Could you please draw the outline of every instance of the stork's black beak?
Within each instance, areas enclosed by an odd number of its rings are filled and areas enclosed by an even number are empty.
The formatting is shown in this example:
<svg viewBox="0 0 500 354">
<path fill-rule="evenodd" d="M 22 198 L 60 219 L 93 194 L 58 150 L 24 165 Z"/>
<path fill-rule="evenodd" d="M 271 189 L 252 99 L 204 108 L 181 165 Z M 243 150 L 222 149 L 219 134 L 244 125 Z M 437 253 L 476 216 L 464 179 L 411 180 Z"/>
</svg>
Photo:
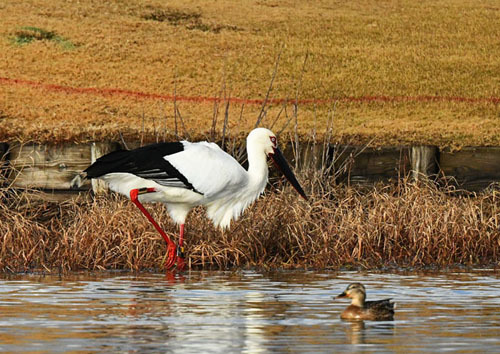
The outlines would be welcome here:
<svg viewBox="0 0 500 354">
<path fill-rule="evenodd" d="M 305 199 L 308 199 L 306 195 L 289 166 L 279 148 L 274 148 L 274 153 L 268 155 L 272 158 L 272 159 L 278 168 L 301 196 Z"/>
</svg>

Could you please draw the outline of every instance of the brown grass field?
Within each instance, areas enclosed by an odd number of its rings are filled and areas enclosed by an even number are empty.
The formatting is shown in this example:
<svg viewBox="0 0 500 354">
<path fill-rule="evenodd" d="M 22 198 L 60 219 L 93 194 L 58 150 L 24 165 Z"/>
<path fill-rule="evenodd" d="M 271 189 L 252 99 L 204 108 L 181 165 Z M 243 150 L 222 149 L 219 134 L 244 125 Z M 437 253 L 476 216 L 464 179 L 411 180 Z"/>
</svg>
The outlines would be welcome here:
<svg viewBox="0 0 500 354">
<path fill-rule="evenodd" d="M 0 1 L 0 141 L 58 143 L 120 140 L 145 142 L 182 136 L 196 140 L 220 134 L 226 117 L 230 139 L 244 137 L 262 114 L 262 125 L 279 130 L 286 125 L 290 137 L 296 129 L 301 140 L 328 140 L 333 116 L 332 142 L 377 146 L 427 144 L 457 149 L 463 146 L 500 146 L 500 5 L 497 0 L 366 0 L 343 1 L 315 0 L 170 1 L 140 0 L 86 1 L 39 0 Z M 305 203 L 286 186 L 267 193 L 226 233 L 216 229 L 205 218 L 203 209 L 194 209 L 187 221 L 187 251 L 191 267 L 351 268 L 414 267 L 465 265 L 498 265 L 500 249 L 500 199 L 497 187 L 475 195 L 458 194 L 449 189 L 402 180 L 363 189 L 338 184 L 318 172 L 303 172 L 300 179 L 311 199 Z M 91 198 L 88 194 L 63 203 L 42 202 L 29 192 L 22 193 L 0 184 L 0 271 L 129 269 L 138 270 L 163 268 L 165 251 L 164 241 L 129 201 L 113 194 Z M 178 232 L 162 206 L 147 206 L 174 238 Z"/>
<path fill-rule="evenodd" d="M 98 1 L 27 0 L 0 2 L 0 141 L 30 141 L 56 144 L 65 141 L 117 140 L 120 131 L 125 138 L 136 139 L 140 134 L 153 141 L 161 128 L 166 138 L 174 137 L 174 101 L 163 97 L 227 97 L 256 100 L 265 98 L 274 75 L 270 99 L 319 100 L 315 103 L 298 104 L 299 132 L 306 139 L 314 129 L 320 137 L 325 131 L 329 112 L 335 111 L 334 141 L 376 145 L 423 144 L 457 147 L 468 145 L 500 145 L 500 6 L 497 0 L 475 0 L 293 1 L 251 0 L 235 1 L 156 1 L 152 0 Z M 176 104 L 193 140 L 207 136 L 214 113 L 213 102 L 192 102 L 179 99 Z M 232 102 L 229 109 L 230 135 L 243 136 L 253 125 L 261 109 L 260 104 Z M 278 117 L 278 124 L 284 124 L 292 114 L 292 104 L 279 114 L 283 104 L 268 104 L 264 127 Z M 88 89 L 103 90 L 119 89 L 158 97 L 92 92 Z M 55 84 L 72 90 L 55 89 Z"/>
<path fill-rule="evenodd" d="M 289 268 L 367 268 L 477 266 L 497 266 L 500 254 L 500 196 L 497 189 L 489 189 L 474 197 L 453 194 L 451 189 L 438 189 L 432 185 L 420 185 L 404 180 L 392 185 L 377 186 L 363 190 L 346 186 L 336 186 L 317 173 L 308 172 L 299 176 L 310 196 L 309 202 L 300 199 L 291 187 L 279 187 L 273 192 L 268 192 L 243 214 L 241 219 L 224 232 L 214 228 L 205 216 L 203 208 L 195 209 L 187 219 L 186 252 L 191 268 L 208 268 L 225 269 L 233 267 Z M 25 193 L 19 194 L 4 188 L 0 193 L 0 212 L 4 218 L 0 226 L 0 271 L 51 271 L 121 269 L 137 270 L 162 269 L 165 259 L 165 242 L 129 200 L 115 195 L 103 195 L 92 198 L 83 195 L 78 199 L 62 203 L 40 202 Z M 170 220 L 164 207 L 149 205 L 148 209 L 175 241 L 178 230 Z"/>
</svg>

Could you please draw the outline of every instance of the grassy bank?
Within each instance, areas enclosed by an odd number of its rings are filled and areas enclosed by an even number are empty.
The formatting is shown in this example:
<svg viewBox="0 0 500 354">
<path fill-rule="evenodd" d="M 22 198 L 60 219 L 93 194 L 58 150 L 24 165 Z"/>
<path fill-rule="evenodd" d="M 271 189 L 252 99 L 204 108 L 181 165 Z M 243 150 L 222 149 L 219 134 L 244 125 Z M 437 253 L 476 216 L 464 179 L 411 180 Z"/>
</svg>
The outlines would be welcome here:
<svg viewBox="0 0 500 354">
<path fill-rule="evenodd" d="M 337 102 L 334 140 L 361 144 L 388 145 L 420 143 L 444 146 L 500 145 L 499 104 L 487 99 L 499 96 L 500 10 L 496 0 L 388 1 L 218 1 L 130 1 L 87 2 L 30 0 L 21 2 L 9 1 L 0 5 L 0 77 L 21 80 L 0 82 L 0 139 L 56 143 L 62 141 L 88 141 L 118 138 L 118 133 L 136 138 L 142 132 L 151 141 L 160 127 L 174 136 L 174 102 L 159 98 L 81 91 L 77 89 L 118 89 L 150 94 L 197 97 L 214 96 L 261 100 L 265 96 L 278 63 L 270 98 L 321 100 L 316 104 L 300 105 L 300 134 L 307 136 L 314 126 L 320 135 L 325 132 L 327 116 L 333 102 Z M 203 138 L 210 129 L 214 109 L 211 103 L 178 100 L 177 104 L 187 126 L 199 128 L 192 131 L 192 138 Z M 232 135 L 251 129 L 260 109 L 259 104 L 235 104 L 228 112 Z M 274 103 L 269 109 L 267 123 L 278 116 L 282 106 Z M 54 85 L 73 88 L 59 91 Z M 283 113 L 279 119 L 281 125 L 287 118 Z M 371 100 L 386 96 L 389 100 Z"/>
<path fill-rule="evenodd" d="M 377 186 L 361 190 L 345 186 L 334 186 L 312 175 L 302 175 L 300 178 L 311 197 L 308 202 L 299 199 L 290 187 L 267 193 L 225 232 L 216 229 L 206 220 L 203 209 L 196 209 L 190 214 L 187 224 L 187 254 L 192 267 L 212 268 L 247 267 L 291 268 L 304 267 L 329 268 L 354 267 L 373 268 L 398 266 L 403 267 L 498 264 L 500 253 L 500 197 L 497 191 L 491 189 L 477 196 L 454 195 L 431 186 L 420 186 L 406 181 L 390 186 Z M 163 268 L 165 243 L 149 223 L 129 201 L 115 195 L 107 195 L 94 197 L 84 196 L 76 200 L 60 203 L 37 202 L 28 193 L 20 194 L 4 189 L 1 193 L 0 213 L 3 217 L 0 226 L 0 270 L 5 271 L 42 270 L 121 269 L 141 270 Z M 163 207 L 149 205 L 149 209 L 175 239 L 177 231 Z"/>
</svg>

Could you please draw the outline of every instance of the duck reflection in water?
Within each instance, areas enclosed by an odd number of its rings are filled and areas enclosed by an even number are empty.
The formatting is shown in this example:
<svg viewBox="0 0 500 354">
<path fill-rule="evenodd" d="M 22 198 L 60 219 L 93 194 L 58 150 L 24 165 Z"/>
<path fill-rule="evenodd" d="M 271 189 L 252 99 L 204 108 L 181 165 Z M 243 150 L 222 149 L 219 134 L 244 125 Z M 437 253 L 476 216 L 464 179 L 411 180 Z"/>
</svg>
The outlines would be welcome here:
<svg viewBox="0 0 500 354">
<path fill-rule="evenodd" d="M 353 344 L 371 344 L 380 343 L 381 338 L 384 336 L 394 336 L 394 322 L 366 322 L 362 320 L 344 320 L 344 329 L 346 333 L 346 338 L 348 343 Z"/>
<path fill-rule="evenodd" d="M 366 288 L 360 283 L 351 283 L 344 292 L 337 296 L 336 298 L 349 298 L 352 300 L 350 305 L 341 313 L 341 318 L 347 320 L 359 320 L 386 321 L 392 321 L 394 318 L 394 303 L 389 299 L 373 301 L 365 301 L 366 297 Z"/>
</svg>

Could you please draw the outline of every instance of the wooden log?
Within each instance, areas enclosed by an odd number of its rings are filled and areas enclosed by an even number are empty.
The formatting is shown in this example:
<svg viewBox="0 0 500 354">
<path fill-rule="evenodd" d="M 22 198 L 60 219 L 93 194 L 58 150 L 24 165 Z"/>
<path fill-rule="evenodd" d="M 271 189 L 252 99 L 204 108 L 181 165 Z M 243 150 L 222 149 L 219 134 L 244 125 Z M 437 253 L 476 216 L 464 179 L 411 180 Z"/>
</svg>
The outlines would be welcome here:
<svg viewBox="0 0 500 354">
<path fill-rule="evenodd" d="M 84 169 L 89 166 L 92 161 L 92 154 L 97 156 L 103 151 L 107 151 L 107 149 L 112 149 L 115 144 L 111 144 L 111 147 L 105 148 L 110 143 L 100 143 L 94 148 L 88 144 L 70 144 L 59 146 L 45 146 L 37 144 L 28 144 L 22 145 L 18 144 L 11 146 L 9 151 L 10 157 L 10 165 L 14 171 L 11 175 L 12 186 L 16 188 L 34 188 L 48 190 L 69 190 L 71 180 Z M 91 188 L 91 183 L 85 180 L 79 190 L 87 190 Z"/>
<path fill-rule="evenodd" d="M 323 144 L 319 144 L 307 143 L 299 144 L 299 149 L 297 153 L 296 149 L 296 145 L 291 143 L 286 145 L 283 151 L 284 156 L 293 168 L 297 168 L 299 170 L 317 169 L 321 169 L 322 167 Z"/>
<path fill-rule="evenodd" d="M 496 182 L 500 182 L 500 147 L 467 147 L 455 152 L 444 151 L 440 152 L 439 161 L 440 168 L 443 174 L 448 177 L 452 177 L 460 188 L 466 189 L 472 191 L 478 191 L 487 187 L 491 184 Z"/>
<path fill-rule="evenodd" d="M 369 184 L 375 182 L 404 177 L 409 172 L 411 167 L 410 162 L 409 147 L 395 147 L 371 148 L 338 146 L 330 152 L 335 155 L 331 158 L 336 166 L 336 171 L 339 171 L 340 180 L 346 180 L 350 182 L 362 184 Z"/>
<path fill-rule="evenodd" d="M 442 174 L 455 179 L 460 188 L 476 191 L 482 189 L 495 182 L 500 182 L 500 147 L 475 147 L 465 148 L 457 152 L 441 151 L 432 146 L 373 148 L 331 145 L 326 153 L 322 144 L 302 144 L 298 155 L 300 159 L 298 163 L 299 169 L 329 167 L 339 180 L 363 184 L 403 177 L 410 171 L 415 179 L 436 174 L 439 167 Z M 68 191 L 72 179 L 99 157 L 120 147 L 117 143 L 70 144 L 62 146 L 46 146 L 35 144 L 24 144 L 26 145 L 0 143 L 0 160 L 8 161 L 14 172 L 10 174 L 9 182 L 13 188 L 33 188 L 49 191 Z M 106 188 L 103 183 L 94 182 L 93 187 L 89 181 L 85 181 L 80 190 L 93 189 L 95 193 L 100 193 Z M 293 150 L 289 144 L 285 150 L 286 158 L 295 166 Z M 0 168 L 6 164 L 0 163 Z M 324 153 L 327 157 L 323 158 Z"/>
<path fill-rule="evenodd" d="M 90 149 L 89 145 L 81 145 L 45 146 L 37 144 L 31 144 L 21 145 L 17 144 L 10 147 L 10 164 L 15 172 L 12 176 L 12 186 L 18 188 L 62 189 L 70 189 L 69 183 L 74 176 L 85 168 L 90 163 Z M 81 189 L 86 189 L 90 188 L 90 183 L 86 182 Z"/>
<path fill-rule="evenodd" d="M 6 143 L 0 143 L 0 167 L 4 165 L 8 158 L 8 144 Z"/>
<path fill-rule="evenodd" d="M 434 146 L 413 146 L 410 150 L 411 173 L 413 180 L 417 181 L 422 179 L 426 181 L 429 177 L 436 176 L 439 171 L 438 164 L 438 158 L 439 152 L 438 147 Z"/>
<path fill-rule="evenodd" d="M 98 158 L 115 150 L 119 148 L 118 144 L 97 142 L 95 142 L 90 145 L 91 151 L 91 159 L 90 163 L 94 163 Z M 108 187 L 105 181 L 96 179 L 92 179 L 91 182 L 93 192 L 96 194 L 104 193 L 108 191 Z"/>
<path fill-rule="evenodd" d="M 6 156 L 8 149 L 8 144 L 6 143 L 0 143 L 0 160 L 5 160 L 7 156 Z"/>
</svg>

